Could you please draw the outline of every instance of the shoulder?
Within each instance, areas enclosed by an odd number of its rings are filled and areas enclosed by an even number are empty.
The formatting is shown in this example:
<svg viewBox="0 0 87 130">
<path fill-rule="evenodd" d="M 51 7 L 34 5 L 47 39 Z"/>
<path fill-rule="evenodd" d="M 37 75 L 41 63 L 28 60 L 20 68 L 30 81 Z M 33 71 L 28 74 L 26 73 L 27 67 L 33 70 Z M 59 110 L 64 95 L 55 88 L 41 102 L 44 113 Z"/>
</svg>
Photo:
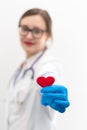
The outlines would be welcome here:
<svg viewBox="0 0 87 130">
<path fill-rule="evenodd" d="M 55 61 L 56 62 L 59 63 L 58 58 L 53 55 L 51 51 L 52 50 L 46 50 L 44 54 L 40 60 L 40 62 L 38 63 L 45 64 L 43 63 L 48 64 L 49 64 L 50 61 L 53 65 Z"/>
<path fill-rule="evenodd" d="M 57 79 L 59 81 L 61 81 L 61 78 L 63 82 L 63 77 L 62 79 L 63 75 L 63 67 L 62 63 L 58 60 L 58 58 L 53 55 L 52 52 L 47 50 L 42 57 L 39 62 L 37 66 L 37 70 L 36 68 L 37 72 L 36 77 L 41 76 L 47 76 L 45 77 L 50 76 L 56 77 L 54 78 Z"/>
<path fill-rule="evenodd" d="M 46 67 L 48 69 L 52 68 L 59 69 L 61 70 L 63 67 L 63 65 L 61 61 L 59 61 L 58 57 L 54 56 L 50 50 L 47 50 L 42 57 L 39 62 L 39 64 L 40 68 L 38 69 L 43 68 L 41 67 Z"/>
</svg>

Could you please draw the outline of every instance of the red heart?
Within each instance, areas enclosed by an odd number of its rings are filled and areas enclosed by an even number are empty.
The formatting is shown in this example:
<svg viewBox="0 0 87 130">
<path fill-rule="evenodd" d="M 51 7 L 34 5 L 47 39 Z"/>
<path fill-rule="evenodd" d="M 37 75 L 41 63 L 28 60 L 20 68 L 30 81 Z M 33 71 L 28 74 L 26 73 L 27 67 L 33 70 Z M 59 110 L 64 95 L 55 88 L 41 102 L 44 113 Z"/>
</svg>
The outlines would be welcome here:
<svg viewBox="0 0 87 130">
<path fill-rule="evenodd" d="M 36 81 L 37 81 L 38 84 L 42 87 L 44 87 L 49 86 L 53 84 L 55 80 L 54 77 L 50 76 L 46 77 L 41 76 L 39 77 L 38 77 Z"/>
</svg>

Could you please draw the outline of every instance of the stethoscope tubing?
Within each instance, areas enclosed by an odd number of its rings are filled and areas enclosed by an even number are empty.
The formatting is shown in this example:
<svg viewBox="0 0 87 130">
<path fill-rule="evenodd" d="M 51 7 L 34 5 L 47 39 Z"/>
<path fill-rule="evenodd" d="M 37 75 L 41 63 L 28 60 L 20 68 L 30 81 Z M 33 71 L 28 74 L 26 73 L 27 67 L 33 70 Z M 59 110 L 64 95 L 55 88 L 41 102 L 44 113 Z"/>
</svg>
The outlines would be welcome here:
<svg viewBox="0 0 87 130">
<path fill-rule="evenodd" d="M 34 70 L 34 66 L 43 55 L 44 54 L 46 49 L 37 57 L 37 58 L 32 64 L 30 67 L 25 70 L 22 76 L 22 79 L 28 71 L 31 71 L 32 73 L 31 79 L 34 79 L 35 71 Z M 13 83 L 15 86 L 16 82 L 16 81 L 22 70 L 23 66 L 23 64 L 17 71 L 14 79 L 14 83 Z"/>
</svg>

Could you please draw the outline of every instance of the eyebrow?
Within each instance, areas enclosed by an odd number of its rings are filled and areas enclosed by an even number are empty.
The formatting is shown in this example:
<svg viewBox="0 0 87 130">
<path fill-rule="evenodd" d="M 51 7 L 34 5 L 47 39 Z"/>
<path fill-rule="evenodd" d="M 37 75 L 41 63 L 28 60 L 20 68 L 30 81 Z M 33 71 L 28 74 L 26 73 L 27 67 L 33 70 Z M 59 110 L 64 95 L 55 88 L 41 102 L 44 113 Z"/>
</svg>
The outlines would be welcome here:
<svg viewBox="0 0 87 130">
<path fill-rule="evenodd" d="M 25 25 L 19 25 L 19 27 L 22 26 L 26 27 L 30 29 L 36 29 L 47 30 L 45 29 L 40 28 L 42 27 L 35 26 L 32 28 L 31 28 L 27 25 L 23 24 Z"/>
</svg>

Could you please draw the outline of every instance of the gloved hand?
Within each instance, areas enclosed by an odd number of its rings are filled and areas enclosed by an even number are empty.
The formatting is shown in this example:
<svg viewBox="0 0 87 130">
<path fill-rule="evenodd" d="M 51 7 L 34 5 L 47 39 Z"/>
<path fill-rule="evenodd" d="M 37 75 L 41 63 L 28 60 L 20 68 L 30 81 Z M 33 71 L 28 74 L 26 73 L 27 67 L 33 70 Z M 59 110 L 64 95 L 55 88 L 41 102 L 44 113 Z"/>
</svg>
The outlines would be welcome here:
<svg viewBox="0 0 87 130">
<path fill-rule="evenodd" d="M 66 109 L 70 104 L 68 100 L 68 92 L 66 87 L 59 85 L 53 85 L 51 86 L 42 88 L 41 90 L 42 96 L 41 100 L 41 104 L 45 106 L 49 106 L 55 110 L 61 112 L 61 113 L 65 112 Z"/>
</svg>

